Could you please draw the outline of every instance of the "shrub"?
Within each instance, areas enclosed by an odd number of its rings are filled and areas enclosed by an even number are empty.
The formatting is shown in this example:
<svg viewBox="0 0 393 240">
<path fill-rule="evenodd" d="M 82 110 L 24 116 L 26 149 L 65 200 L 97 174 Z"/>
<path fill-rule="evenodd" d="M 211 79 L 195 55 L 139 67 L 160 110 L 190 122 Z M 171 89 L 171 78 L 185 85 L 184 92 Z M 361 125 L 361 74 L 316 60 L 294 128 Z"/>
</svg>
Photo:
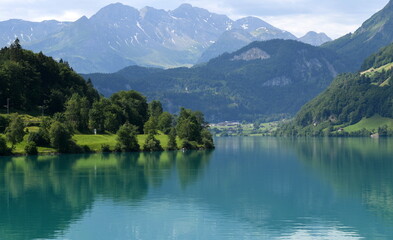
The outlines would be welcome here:
<svg viewBox="0 0 393 240">
<path fill-rule="evenodd" d="M 24 149 L 26 154 L 31 155 L 37 155 L 38 153 L 38 151 L 36 143 L 32 141 L 28 142 Z"/>
<path fill-rule="evenodd" d="M 119 148 L 123 151 L 140 151 L 140 146 L 138 143 L 136 135 L 137 135 L 137 127 L 129 123 L 126 123 L 120 127 L 117 133 L 117 148 Z"/>
<path fill-rule="evenodd" d="M 143 147 L 143 151 L 163 151 L 163 149 L 161 145 L 160 146 L 160 141 L 156 139 L 152 133 L 151 131 L 150 133 L 146 139 Z"/>
<path fill-rule="evenodd" d="M 0 136 L 0 155 L 7 155 L 11 154 L 12 150 L 12 149 L 7 146 L 6 141 L 4 137 Z"/>
<path fill-rule="evenodd" d="M 197 142 L 193 141 L 184 140 L 182 145 L 181 148 L 185 150 L 196 150 L 198 149 L 198 145 Z"/>
<path fill-rule="evenodd" d="M 110 147 L 108 144 L 104 144 L 102 145 L 101 146 L 101 151 L 104 152 L 111 152 Z"/>
</svg>

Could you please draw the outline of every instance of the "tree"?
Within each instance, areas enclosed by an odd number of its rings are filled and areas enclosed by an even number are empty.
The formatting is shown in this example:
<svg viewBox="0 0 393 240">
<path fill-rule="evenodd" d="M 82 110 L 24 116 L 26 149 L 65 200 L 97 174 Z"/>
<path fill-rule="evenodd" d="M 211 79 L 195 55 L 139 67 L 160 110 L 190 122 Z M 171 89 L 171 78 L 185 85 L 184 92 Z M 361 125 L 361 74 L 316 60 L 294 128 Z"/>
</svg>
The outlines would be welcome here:
<svg viewBox="0 0 393 240">
<path fill-rule="evenodd" d="M 157 127 L 159 131 L 160 129 L 163 133 L 168 134 L 173 126 L 173 117 L 170 113 L 166 112 L 163 112 L 158 118 L 157 123 Z"/>
<path fill-rule="evenodd" d="M 151 132 L 150 132 L 144 143 L 143 148 L 144 151 L 162 151 L 163 149 L 160 143 L 160 141 L 155 138 L 153 133 Z"/>
<path fill-rule="evenodd" d="M 127 122 L 127 123 L 121 126 L 117 132 L 117 140 L 118 148 L 119 148 L 123 151 L 140 151 L 140 145 L 138 144 L 137 137 L 137 127 Z"/>
<path fill-rule="evenodd" d="M 51 146 L 58 150 L 60 152 L 67 152 L 69 151 L 72 144 L 71 134 L 68 130 L 66 126 L 62 123 L 56 121 L 51 124 L 51 126 L 49 130 L 49 135 Z"/>
<path fill-rule="evenodd" d="M 0 155 L 7 155 L 11 154 L 12 150 L 12 149 L 8 147 L 6 141 L 3 136 L 0 135 Z"/>
<path fill-rule="evenodd" d="M 152 116 L 151 116 L 148 121 L 144 124 L 144 132 L 145 134 L 149 134 L 152 133 L 153 135 L 157 133 L 157 118 L 156 118 Z"/>
<path fill-rule="evenodd" d="M 158 118 L 163 112 L 163 108 L 161 102 L 157 100 L 154 100 L 148 104 L 148 112 L 150 117 L 153 117 Z"/>
<path fill-rule="evenodd" d="M 176 132 L 175 128 L 171 128 L 171 129 L 168 136 L 169 139 L 168 142 L 167 150 L 177 150 L 178 148 L 176 140 Z"/>
<path fill-rule="evenodd" d="M 23 141 L 23 138 L 25 134 L 24 128 L 24 124 L 22 118 L 17 114 L 16 114 L 11 117 L 11 121 L 9 125 L 6 130 L 6 137 L 8 141 L 12 143 L 13 147 L 16 143 Z"/>
<path fill-rule="evenodd" d="M 68 122 L 70 122 L 75 131 L 76 130 L 77 130 L 81 132 L 86 132 L 87 128 L 88 128 L 89 114 L 90 105 L 88 100 L 86 97 L 82 97 L 78 94 L 73 94 L 70 99 L 66 102 L 65 107 L 66 105 L 66 109 L 64 113 L 66 118 Z"/>
<path fill-rule="evenodd" d="M 148 120 L 148 106 L 147 102 L 146 97 L 142 95 L 136 91 L 133 90 L 129 91 L 121 91 L 116 93 L 112 95 L 110 99 L 113 104 L 118 106 L 121 110 L 123 119 L 123 123 L 127 122 L 138 127 L 138 132 L 141 133 L 143 132 L 144 123 Z"/>
<path fill-rule="evenodd" d="M 181 108 L 181 109 L 177 123 L 176 130 L 178 136 L 183 139 L 190 141 L 201 142 L 201 131 L 203 128 L 202 123 L 204 122 L 203 117 L 200 116 L 200 112 L 194 112 L 188 109 Z"/>
</svg>

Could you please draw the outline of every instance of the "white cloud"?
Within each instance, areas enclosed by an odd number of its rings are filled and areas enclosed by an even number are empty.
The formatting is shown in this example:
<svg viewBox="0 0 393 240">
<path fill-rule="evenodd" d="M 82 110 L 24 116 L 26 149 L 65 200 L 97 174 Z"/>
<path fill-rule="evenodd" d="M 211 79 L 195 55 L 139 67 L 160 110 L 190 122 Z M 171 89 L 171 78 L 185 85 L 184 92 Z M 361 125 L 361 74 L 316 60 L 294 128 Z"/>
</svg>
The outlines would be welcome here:
<svg viewBox="0 0 393 240">
<path fill-rule="evenodd" d="M 139 9 L 145 6 L 151 6 L 155 8 L 170 10 L 177 8 L 181 4 L 187 2 L 215 13 L 225 14 L 234 19 L 247 16 L 258 16 L 275 26 L 291 32 L 298 36 L 302 35 L 311 30 L 319 32 L 325 32 L 330 36 L 335 38 L 354 30 L 364 21 L 387 4 L 390 0 L 344 0 L 241 0 L 218 0 L 214 1 L 208 0 L 98 0 L 69 0 L 65 1 L 61 0 L 0 0 L 0 21 L 7 20 L 13 18 L 38 21 L 49 19 L 53 19 L 65 21 L 73 21 L 84 15 L 89 17 L 103 7 L 114 2 L 119 1 L 126 5 L 132 6 Z"/>
</svg>

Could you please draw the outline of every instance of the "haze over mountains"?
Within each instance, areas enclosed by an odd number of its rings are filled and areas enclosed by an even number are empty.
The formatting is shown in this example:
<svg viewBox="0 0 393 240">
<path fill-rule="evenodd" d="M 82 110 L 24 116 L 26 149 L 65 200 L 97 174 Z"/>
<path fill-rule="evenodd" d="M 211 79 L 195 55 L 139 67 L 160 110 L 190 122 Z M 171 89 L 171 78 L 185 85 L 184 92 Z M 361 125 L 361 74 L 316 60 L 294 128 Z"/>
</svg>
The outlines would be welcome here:
<svg viewBox="0 0 393 240">
<path fill-rule="evenodd" d="M 20 20 L 12 20 L 0 22 L 0 44 L 5 46 L 13 42 L 17 36 L 25 48 L 38 52 L 39 51 L 58 59 L 63 58 L 78 72 L 84 73 L 97 72 L 114 72 L 127 66 L 134 65 L 163 67 L 190 66 L 198 62 L 204 62 L 225 52 L 232 52 L 256 40 L 283 39 L 297 39 L 293 34 L 277 28 L 255 17 L 247 17 L 234 21 L 224 15 L 215 14 L 203 9 L 184 4 L 173 10 L 167 11 L 146 7 L 140 10 L 116 2 L 103 8 L 90 18 L 82 17 L 74 22 L 43 21 L 39 23 Z M 307 38 L 298 39 L 315 45 L 318 45 L 331 39 L 324 36 L 307 34 Z"/>
</svg>

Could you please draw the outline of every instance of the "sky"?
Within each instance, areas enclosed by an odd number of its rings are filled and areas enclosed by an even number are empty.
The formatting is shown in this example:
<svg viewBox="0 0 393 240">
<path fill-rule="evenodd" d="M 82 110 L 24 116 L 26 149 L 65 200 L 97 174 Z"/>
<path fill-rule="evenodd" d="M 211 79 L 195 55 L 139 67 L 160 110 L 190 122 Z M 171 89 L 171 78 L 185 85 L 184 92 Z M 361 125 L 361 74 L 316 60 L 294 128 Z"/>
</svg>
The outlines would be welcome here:
<svg viewBox="0 0 393 240">
<path fill-rule="evenodd" d="M 140 9 L 146 6 L 150 6 L 158 9 L 173 10 L 183 3 L 189 3 L 194 6 L 204 8 L 212 12 L 226 15 L 235 20 L 247 16 L 256 16 L 278 28 L 288 31 L 300 37 L 309 31 L 324 32 L 332 38 L 337 38 L 348 33 L 356 30 L 361 24 L 375 13 L 383 8 L 390 0 L 278 0 L 173 0 L 60 0 L 0 0 L 0 21 L 4 21 L 10 19 L 20 19 L 32 21 L 52 20 L 67 21 L 74 21 L 83 16 L 90 17 L 100 9 L 105 6 L 111 3 L 118 2 Z"/>
</svg>

